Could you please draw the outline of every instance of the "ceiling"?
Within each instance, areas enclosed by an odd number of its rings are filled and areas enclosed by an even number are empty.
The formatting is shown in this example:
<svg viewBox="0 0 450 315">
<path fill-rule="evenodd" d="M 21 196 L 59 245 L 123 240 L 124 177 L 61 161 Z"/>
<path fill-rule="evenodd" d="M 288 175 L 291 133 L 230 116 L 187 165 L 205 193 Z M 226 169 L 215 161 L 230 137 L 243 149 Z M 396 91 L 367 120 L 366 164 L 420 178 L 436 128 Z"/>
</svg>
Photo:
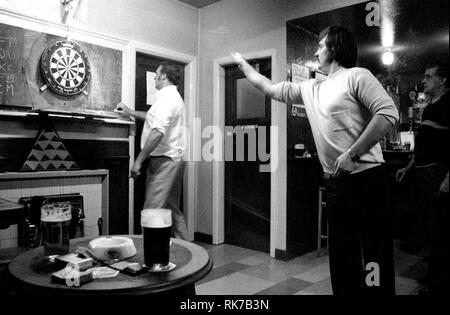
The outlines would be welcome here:
<svg viewBox="0 0 450 315">
<path fill-rule="evenodd" d="M 222 0 L 177 0 L 179 1 L 187 4 L 197 8 L 201 8 L 220 1 Z"/>
</svg>

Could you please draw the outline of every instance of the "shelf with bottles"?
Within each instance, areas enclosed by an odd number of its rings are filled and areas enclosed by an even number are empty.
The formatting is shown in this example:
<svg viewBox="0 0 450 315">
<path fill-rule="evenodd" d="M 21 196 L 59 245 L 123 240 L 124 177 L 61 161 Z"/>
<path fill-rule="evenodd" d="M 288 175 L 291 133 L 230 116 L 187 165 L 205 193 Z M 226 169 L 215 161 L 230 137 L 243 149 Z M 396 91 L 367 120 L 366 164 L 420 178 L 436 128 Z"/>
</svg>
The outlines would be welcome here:
<svg viewBox="0 0 450 315">
<path fill-rule="evenodd" d="M 409 124 L 417 125 L 421 123 L 421 119 L 424 109 L 429 105 L 430 101 L 429 97 L 424 93 L 419 91 L 420 90 L 417 84 L 414 89 L 409 92 L 410 105 L 408 108 L 408 116 Z"/>
<path fill-rule="evenodd" d="M 415 122 L 411 120 L 408 121 L 410 122 L 405 122 L 400 124 L 400 131 L 403 132 L 408 131 L 417 132 L 419 128 L 420 124 L 420 122 Z"/>
<path fill-rule="evenodd" d="M 400 139 L 397 141 L 392 141 L 389 137 L 385 137 L 380 143 L 382 151 L 385 152 L 397 152 L 410 153 L 414 151 L 414 136 L 412 132 L 406 131 L 408 132 L 402 132 Z"/>
<path fill-rule="evenodd" d="M 381 147 L 383 151 L 402 152 L 410 152 L 414 150 L 414 145 L 415 135 L 418 128 L 418 124 L 414 124 L 410 119 L 410 123 L 401 123 L 397 124 L 394 128 L 392 128 L 380 143 Z"/>
</svg>

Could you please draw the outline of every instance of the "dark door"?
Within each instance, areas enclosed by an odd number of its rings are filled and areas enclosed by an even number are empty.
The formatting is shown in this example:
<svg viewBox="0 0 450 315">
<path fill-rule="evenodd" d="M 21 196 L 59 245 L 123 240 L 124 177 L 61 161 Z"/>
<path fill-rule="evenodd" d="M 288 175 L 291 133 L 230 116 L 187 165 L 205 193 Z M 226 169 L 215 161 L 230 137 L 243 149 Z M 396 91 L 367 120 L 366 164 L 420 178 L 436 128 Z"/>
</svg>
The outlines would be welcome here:
<svg viewBox="0 0 450 315">
<path fill-rule="evenodd" d="M 147 72 L 152 72 L 156 73 L 156 71 L 159 66 L 165 59 L 163 59 L 141 53 L 136 53 L 136 82 L 135 109 L 138 111 L 147 111 L 151 108 L 147 103 Z M 142 175 L 137 178 L 134 183 L 134 233 L 139 234 L 141 233 L 140 222 L 140 212 L 143 208 L 145 197 L 145 173 L 148 165 L 147 160 L 142 169 Z M 143 126 L 143 121 L 136 121 L 135 153 L 136 158 L 141 150 L 140 143 Z M 181 71 L 180 80 L 178 87 L 178 89 L 182 97 L 184 97 L 184 69 L 185 65 L 179 62 L 171 61 L 179 66 Z M 183 210 L 182 202 L 180 202 L 180 209 Z M 181 196 L 181 201 L 183 197 Z"/>
<path fill-rule="evenodd" d="M 226 157 L 225 168 L 225 242 L 231 244 L 264 252 L 269 252 L 270 248 L 270 173 L 260 172 L 260 166 L 271 162 L 259 154 L 260 149 L 266 152 L 270 152 L 270 112 L 271 100 L 253 87 L 236 66 L 225 67 L 226 83 L 226 116 L 225 153 Z M 269 58 L 250 62 L 260 73 L 269 78 L 271 77 L 271 63 Z"/>
</svg>

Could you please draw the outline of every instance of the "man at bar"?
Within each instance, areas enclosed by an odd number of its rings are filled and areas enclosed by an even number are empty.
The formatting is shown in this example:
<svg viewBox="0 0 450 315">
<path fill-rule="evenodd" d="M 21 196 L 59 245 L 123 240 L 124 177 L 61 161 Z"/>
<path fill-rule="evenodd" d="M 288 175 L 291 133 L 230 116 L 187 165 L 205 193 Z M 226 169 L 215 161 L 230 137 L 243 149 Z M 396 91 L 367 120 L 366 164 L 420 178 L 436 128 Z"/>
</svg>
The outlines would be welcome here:
<svg viewBox="0 0 450 315">
<path fill-rule="evenodd" d="M 445 295 L 449 293 L 449 248 L 448 241 L 449 231 L 448 226 L 449 218 L 448 213 L 449 159 L 449 109 L 448 64 L 437 62 L 427 65 L 423 82 L 424 93 L 430 97 L 431 102 L 423 111 L 421 124 L 415 138 L 415 149 L 414 156 L 406 167 L 398 170 L 396 177 L 400 183 L 409 170 L 414 166 L 417 172 L 420 198 L 418 210 L 422 222 L 416 222 L 426 226 L 425 230 L 429 233 L 431 246 L 429 272 L 427 282 L 429 288 L 422 291 L 422 293 L 433 295 Z"/>
<path fill-rule="evenodd" d="M 143 162 L 149 159 L 146 177 L 146 188 L 144 209 L 168 208 L 172 210 L 172 231 L 175 237 L 185 240 L 190 240 L 183 214 L 179 209 L 179 205 L 182 187 L 182 181 L 184 165 L 183 157 L 186 145 L 185 134 L 185 108 L 183 100 L 177 89 L 177 85 L 180 78 L 180 72 L 177 65 L 164 61 L 157 69 L 155 79 L 155 87 L 158 91 L 156 97 L 156 101 L 147 112 L 133 111 L 122 103 L 117 104 L 116 112 L 126 117 L 132 117 L 145 121 L 141 138 L 141 150 L 131 169 L 131 177 L 135 178 L 140 175 Z"/>
<path fill-rule="evenodd" d="M 382 165 L 384 162 L 379 142 L 398 120 L 398 111 L 393 101 L 373 75 L 367 69 L 355 67 L 357 58 L 357 47 L 353 36 L 347 29 L 337 26 L 332 26 L 321 32 L 317 51 L 315 55 L 319 65 L 319 70 L 328 75 L 324 81 L 313 79 L 299 83 L 284 82 L 276 84 L 261 75 L 250 66 L 239 53 L 232 53 L 235 62 L 254 86 L 274 99 L 287 103 L 304 103 L 320 161 L 326 178 L 327 200 L 327 209 L 329 217 L 329 245 L 330 267 L 333 295 L 355 295 L 370 294 L 391 295 L 395 293 L 392 238 L 390 228 L 390 213 L 386 203 L 386 174 Z"/>
</svg>

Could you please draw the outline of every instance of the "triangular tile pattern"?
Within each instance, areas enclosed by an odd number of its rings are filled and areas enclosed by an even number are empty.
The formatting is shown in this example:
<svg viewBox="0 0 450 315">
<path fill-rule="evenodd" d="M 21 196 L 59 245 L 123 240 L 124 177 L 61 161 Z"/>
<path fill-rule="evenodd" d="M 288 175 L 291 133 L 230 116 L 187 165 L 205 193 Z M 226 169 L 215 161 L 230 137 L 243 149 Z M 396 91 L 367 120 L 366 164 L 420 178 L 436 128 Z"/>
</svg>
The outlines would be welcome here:
<svg viewBox="0 0 450 315">
<path fill-rule="evenodd" d="M 57 133 L 48 120 L 42 129 L 36 139 L 36 142 L 22 167 L 21 171 L 29 172 L 32 171 L 46 171 L 75 170 L 79 169 L 77 165 L 70 154 Z"/>
</svg>

